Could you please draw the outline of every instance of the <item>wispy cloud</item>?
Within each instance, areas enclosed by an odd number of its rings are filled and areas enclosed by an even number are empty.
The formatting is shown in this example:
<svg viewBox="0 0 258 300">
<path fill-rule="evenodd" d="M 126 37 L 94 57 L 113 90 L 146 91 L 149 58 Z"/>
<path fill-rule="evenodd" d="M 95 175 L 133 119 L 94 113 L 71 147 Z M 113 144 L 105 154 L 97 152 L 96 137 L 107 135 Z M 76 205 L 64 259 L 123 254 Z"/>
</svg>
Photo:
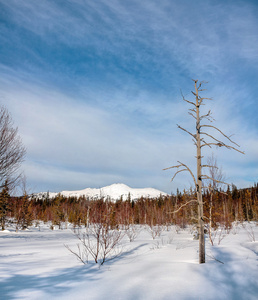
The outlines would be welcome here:
<svg viewBox="0 0 258 300">
<path fill-rule="evenodd" d="M 121 73 L 132 73 L 133 77 L 145 76 L 145 71 L 153 80 L 152 73 L 156 71 L 164 76 L 164 82 L 170 79 L 172 86 L 179 76 L 173 76 L 174 72 L 180 73 L 183 68 L 189 77 L 195 75 L 209 77 L 222 76 L 229 73 L 238 59 L 246 59 L 251 65 L 254 59 L 257 63 L 258 29 L 258 23 L 256 18 L 257 6 L 249 2 L 242 2 L 232 1 L 227 4 L 215 4 L 211 1 L 207 1 L 201 5 L 195 2 L 165 1 L 146 1 L 139 3 L 139 1 L 87 1 L 67 1 L 65 5 L 51 1 L 42 1 L 36 5 L 32 2 L 9 1 L 3 5 L 8 12 L 9 18 L 19 30 L 16 35 L 17 41 L 28 47 L 29 55 L 33 57 L 27 42 L 35 36 L 39 37 L 38 43 L 43 42 L 48 49 L 47 53 L 39 53 L 39 62 L 44 54 L 50 65 L 54 59 L 57 71 L 62 67 L 57 65 L 58 57 L 63 58 L 62 47 L 66 47 L 64 59 L 73 64 L 80 65 L 83 77 L 87 74 L 87 69 L 92 62 L 97 70 L 104 68 L 106 73 L 109 67 L 111 72 L 115 69 Z M 28 32 L 32 32 L 34 36 L 29 36 L 27 41 L 22 40 L 19 32 L 22 28 Z M 74 69 L 70 66 L 66 71 L 73 73 Z"/>
<path fill-rule="evenodd" d="M 181 101 L 180 88 L 190 98 L 192 86 L 191 77 L 209 81 L 207 95 L 216 99 L 208 105 L 213 111 L 217 126 L 228 134 L 236 133 L 234 137 L 246 153 L 244 158 L 225 150 L 215 150 L 229 178 L 243 184 L 257 180 L 255 173 L 258 166 L 256 151 L 258 136 L 257 102 L 255 85 L 258 79 L 257 64 L 258 33 L 257 6 L 253 1 L 229 1 L 225 3 L 210 1 L 106 1 L 38 1 L 0 1 L 2 24 L 0 39 L 2 46 L 0 72 L 1 102 L 6 102 L 14 117 L 28 150 L 26 166 L 29 179 L 38 178 L 37 182 L 56 182 L 58 188 L 64 179 L 66 185 L 70 178 L 72 187 L 85 180 L 82 188 L 95 182 L 94 187 L 118 179 L 134 186 L 151 185 L 169 191 L 177 186 L 187 188 L 190 180 L 182 175 L 172 186 L 169 182 L 170 174 L 160 170 L 181 159 L 195 168 L 193 146 L 190 138 L 176 127 L 177 122 L 188 129 L 194 128 L 193 121 L 187 114 L 187 104 Z M 63 175 L 56 179 L 52 174 L 58 174 L 58 169 Z M 254 166 L 244 168 L 244 164 Z M 35 176 L 37 168 L 41 171 Z"/>
<path fill-rule="evenodd" d="M 182 124 L 190 130 L 194 128 L 192 120 L 187 115 L 185 103 L 181 102 L 171 105 L 160 106 L 149 96 L 151 106 L 144 111 L 145 95 L 136 99 L 141 103 L 136 106 L 128 104 L 124 107 L 116 108 L 114 111 L 92 106 L 50 89 L 50 87 L 45 89 L 23 83 L 19 90 L 16 83 L 9 82 L 9 90 L 5 93 L 8 100 L 8 106 L 18 124 L 23 139 L 28 151 L 28 160 L 25 167 L 29 182 L 41 182 L 37 185 L 32 183 L 37 189 L 49 183 L 50 187 L 73 186 L 77 188 L 83 182 L 83 186 L 98 186 L 111 183 L 115 180 L 123 181 L 132 186 L 155 186 L 171 192 L 175 187 L 187 188 L 192 180 L 186 176 L 179 176 L 172 186 L 168 179 L 174 174 L 161 169 L 175 164 L 178 159 L 188 163 L 194 171 L 195 167 L 194 158 L 195 154 L 191 139 L 184 133 L 177 129 L 176 123 Z M 224 150 L 220 151 L 214 150 L 228 177 L 235 179 L 235 168 L 231 167 L 240 159 L 239 155 L 233 154 Z M 244 145 L 248 147 L 248 158 L 243 160 L 247 163 L 254 162 L 256 155 L 256 136 L 249 136 Z M 235 120 L 235 130 L 240 127 Z M 142 111 L 135 117 L 135 110 Z M 242 162 L 238 168 L 242 169 L 244 165 L 241 157 Z M 228 124 L 223 118 L 221 124 Z M 56 176 L 55 183 L 51 183 L 54 176 Z M 100 179 L 93 184 L 93 178 Z M 243 176 L 251 176 L 244 172 Z M 60 171 L 60 176 L 54 175 Z M 252 175 L 255 182 L 254 170 Z M 143 121 L 139 120 L 139 116 L 143 118 Z M 11 88 L 14 83 L 15 89 Z M 225 106 L 225 111 L 229 111 Z M 242 136 L 243 132 L 238 136 Z"/>
<path fill-rule="evenodd" d="M 166 139 L 160 134 L 161 128 L 156 134 L 146 128 L 141 128 L 140 121 L 136 126 L 132 111 L 122 112 L 118 110 L 114 112 L 94 107 L 66 96 L 50 89 L 44 89 L 25 84 L 20 88 L 12 89 L 13 83 L 9 83 L 9 88 L 4 96 L 8 101 L 8 108 L 12 112 L 21 133 L 24 143 L 28 150 L 27 175 L 29 180 L 35 181 L 35 164 L 38 168 L 38 176 L 42 182 L 50 181 L 53 176 L 49 174 L 48 178 L 43 178 L 49 170 L 58 170 L 66 174 L 79 172 L 69 180 L 75 184 L 81 181 L 80 176 L 83 171 L 85 175 L 91 173 L 102 178 L 106 173 L 106 178 L 118 178 L 125 179 L 129 184 L 142 185 L 136 181 L 144 174 L 147 178 L 152 178 L 154 173 L 158 173 L 163 176 L 161 169 L 165 167 L 170 156 L 169 151 L 177 152 L 177 145 Z M 145 110 L 145 122 L 150 123 L 149 117 L 155 116 L 152 126 L 154 130 L 158 118 L 152 110 Z M 92 178 L 86 175 L 85 185 L 92 183 Z M 128 113 L 133 119 L 127 118 L 123 119 Z M 95 185 L 100 185 L 97 181 Z M 152 181 L 152 185 L 157 184 Z"/>
</svg>

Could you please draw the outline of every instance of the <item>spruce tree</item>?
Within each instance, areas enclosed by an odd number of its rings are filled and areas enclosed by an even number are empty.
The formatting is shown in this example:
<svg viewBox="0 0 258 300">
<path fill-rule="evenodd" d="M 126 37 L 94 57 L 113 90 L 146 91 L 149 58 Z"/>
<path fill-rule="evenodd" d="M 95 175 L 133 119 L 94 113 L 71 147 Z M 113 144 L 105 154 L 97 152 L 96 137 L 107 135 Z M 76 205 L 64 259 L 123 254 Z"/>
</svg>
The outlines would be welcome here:
<svg viewBox="0 0 258 300">
<path fill-rule="evenodd" d="M 7 182 L 6 182 L 0 194 L 0 217 L 2 230 L 5 230 L 5 226 L 7 217 L 7 213 L 9 208 L 9 198 L 10 200 L 9 190 Z"/>
</svg>

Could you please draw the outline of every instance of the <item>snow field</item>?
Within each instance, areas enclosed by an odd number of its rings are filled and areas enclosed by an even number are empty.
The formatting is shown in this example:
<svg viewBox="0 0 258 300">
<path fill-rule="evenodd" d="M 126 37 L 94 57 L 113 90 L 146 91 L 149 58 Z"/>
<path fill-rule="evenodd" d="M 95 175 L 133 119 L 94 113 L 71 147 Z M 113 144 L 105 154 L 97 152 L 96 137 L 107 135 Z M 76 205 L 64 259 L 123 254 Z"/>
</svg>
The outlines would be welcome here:
<svg viewBox="0 0 258 300">
<path fill-rule="evenodd" d="M 221 241 L 219 246 L 217 236 L 213 247 L 206 237 L 206 244 L 207 264 L 198 265 L 198 241 L 193 239 L 193 233 L 190 227 L 183 229 L 173 226 L 168 228 L 163 227 L 160 235 L 153 240 L 149 226 L 136 226 L 139 235 L 130 243 L 128 236 L 124 236 L 120 246 L 123 250 L 119 257 L 106 263 L 101 267 L 90 258 L 89 264 L 84 265 L 70 252 L 64 247 L 65 243 L 75 250 L 78 240 L 71 229 L 51 230 L 49 224 L 40 223 L 40 229 L 33 227 L 28 230 L 16 232 L 12 227 L 0 234 L 0 299 L 92 299 L 96 300 L 109 299 L 133 300 L 138 299 L 246 299 L 257 300 L 258 290 L 258 241 L 252 241 L 246 229 L 240 224 L 236 225 Z M 256 240 L 258 239 L 258 226 L 254 223 L 249 223 L 252 229 Z"/>
</svg>

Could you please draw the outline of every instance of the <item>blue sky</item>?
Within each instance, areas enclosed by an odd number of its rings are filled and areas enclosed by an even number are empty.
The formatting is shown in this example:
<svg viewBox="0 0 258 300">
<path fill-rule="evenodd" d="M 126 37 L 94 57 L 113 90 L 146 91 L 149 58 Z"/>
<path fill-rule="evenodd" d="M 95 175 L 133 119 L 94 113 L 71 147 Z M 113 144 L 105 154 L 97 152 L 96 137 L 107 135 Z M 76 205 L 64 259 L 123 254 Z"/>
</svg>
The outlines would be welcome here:
<svg viewBox="0 0 258 300">
<path fill-rule="evenodd" d="M 173 172 L 161 170 L 182 161 L 187 164 L 195 171 L 195 148 L 189 135 L 177 128 L 177 123 L 191 131 L 195 129 L 194 121 L 187 113 L 188 105 L 182 101 L 180 90 L 190 98 L 193 87 L 192 78 L 208 81 L 206 95 L 215 99 L 203 106 L 203 112 L 212 109 L 215 125 L 229 135 L 234 134 L 233 138 L 241 147 L 245 155 L 225 149 L 204 150 L 204 162 L 213 152 L 228 181 L 240 187 L 248 187 L 258 180 L 258 104 L 257 93 L 258 71 L 258 3 L 254 1 L 206 1 L 110 0 L 90 1 L 76 0 L 36 1 L 0 0 L 0 102 L 10 110 L 27 150 L 27 155 L 22 167 L 27 178 L 28 189 L 32 192 L 45 191 L 77 190 L 89 187 L 99 187 L 121 182 L 133 187 L 153 187 L 169 193 L 194 186 L 188 174 L 181 174 L 171 183 Z"/>
</svg>

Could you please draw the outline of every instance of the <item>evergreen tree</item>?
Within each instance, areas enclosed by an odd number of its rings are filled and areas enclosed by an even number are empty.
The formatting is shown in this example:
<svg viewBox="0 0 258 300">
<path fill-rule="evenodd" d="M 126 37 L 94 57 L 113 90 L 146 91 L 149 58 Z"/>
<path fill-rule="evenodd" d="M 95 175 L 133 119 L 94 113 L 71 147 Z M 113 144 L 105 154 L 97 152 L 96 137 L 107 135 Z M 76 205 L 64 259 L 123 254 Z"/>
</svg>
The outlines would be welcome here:
<svg viewBox="0 0 258 300">
<path fill-rule="evenodd" d="M 10 200 L 9 190 L 7 182 L 6 182 L 0 194 L 0 217 L 2 230 L 5 230 L 5 226 L 7 217 L 7 213 L 9 209 L 9 198 Z"/>
<path fill-rule="evenodd" d="M 31 212 L 30 206 L 30 202 L 26 193 L 25 193 L 23 197 L 22 198 L 18 200 L 17 207 L 16 222 L 16 230 L 17 232 L 20 227 L 23 231 L 24 230 L 30 226 L 32 225 L 33 217 L 32 210 Z"/>
</svg>

